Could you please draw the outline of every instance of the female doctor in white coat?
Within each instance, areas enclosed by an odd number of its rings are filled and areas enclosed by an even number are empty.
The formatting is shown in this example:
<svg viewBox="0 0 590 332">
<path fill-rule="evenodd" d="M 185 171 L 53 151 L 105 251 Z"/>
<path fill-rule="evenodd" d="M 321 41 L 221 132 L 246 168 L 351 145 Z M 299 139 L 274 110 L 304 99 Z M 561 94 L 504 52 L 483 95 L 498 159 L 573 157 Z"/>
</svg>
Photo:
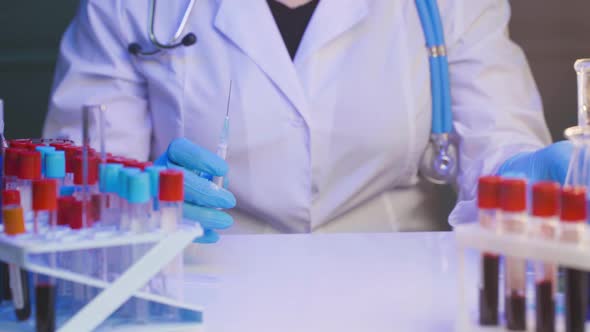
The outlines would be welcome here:
<svg viewBox="0 0 590 332">
<path fill-rule="evenodd" d="M 233 223 L 232 216 L 216 208 L 232 208 L 237 230 L 246 232 L 387 231 L 419 228 L 424 199 L 420 189 L 419 162 L 429 140 L 431 125 L 431 98 L 428 56 L 420 20 L 413 0 L 198 0 L 182 33 L 194 32 L 198 40 L 195 45 L 166 50 L 151 56 L 131 55 L 127 46 L 136 42 L 144 52 L 153 49 L 148 36 L 148 0 L 90 0 L 81 2 L 79 12 L 64 35 L 44 135 L 80 138 L 80 110 L 84 104 L 106 104 L 107 151 L 140 159 L 157 158 L 160 163 L 187 169 L 184 216 L 201 222 L 207 232 L 202 242 L 217 241 L 216 229 L 228 228 Z M 509 5 L 507 0 L 439 0 L 449 59 L 452 101 L 453 133 L 458 143 L 460 167 L 456 183 L 460 200 L 449 218 L 451 224 L 474 220 L 476 186 L 479 175 L 517 171 L 533 179 L 564 180 L 571 148 L 566 142 L 549 145 L 550 139 L 543 117 L 540 99 L 523 52 L 508 38 Z M 189 1 L 172 0 L 158 3 L 154 31 L 159 40 L 171 40 Z M 228 163 L 217 158 L 214 153 L 224 120 L 230 78 L 233 82 Z M 228 190 L 216 188 L 198 175 L 200 171 L 230 177 Z"/>
</svg>

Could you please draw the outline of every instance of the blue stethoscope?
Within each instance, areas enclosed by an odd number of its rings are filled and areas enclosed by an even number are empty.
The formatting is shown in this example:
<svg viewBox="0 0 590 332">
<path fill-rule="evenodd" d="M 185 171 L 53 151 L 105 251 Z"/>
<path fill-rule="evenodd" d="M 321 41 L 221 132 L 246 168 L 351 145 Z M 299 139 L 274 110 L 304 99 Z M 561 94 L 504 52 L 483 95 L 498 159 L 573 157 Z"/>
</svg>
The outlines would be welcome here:
<svg viewBox="0 0 590 332">
<path fill-rule="evenodd" d="M 456 177 L 458 169 L 458 155 L 456 145 L 451 141 L 452 120 L 449 70 L 442 23 L 436 0 L 415 0 L 417 9 L 423 30 L 429 55 L 429 62 L 431 81 L 432 103 L 432 118 L 430 142 L 425 151 L 420 162 L 420 174 L 429 181 L 438 184 L 444 184 L 452 182 Z M 156 0 L 150 0 L 149 11 L 149 39 L 154 49 L 145 52 L 138 43 L 131 43 L 128 47 L 128 51 L 135 56 L 150 56 L 165 50 L 170 50 L 182 46 L 190 46 L 196 43 L 197 39 L 194 33 L 188 33 L 178 42 L 187 25 L 188 19 L 194 7 L 196 0 L 191 0 L 187 6 L 181 21 L 171 42 L 167 44 L 159 42 L 155 36 L 154 27 L 156 8 Z"/>
</svg>

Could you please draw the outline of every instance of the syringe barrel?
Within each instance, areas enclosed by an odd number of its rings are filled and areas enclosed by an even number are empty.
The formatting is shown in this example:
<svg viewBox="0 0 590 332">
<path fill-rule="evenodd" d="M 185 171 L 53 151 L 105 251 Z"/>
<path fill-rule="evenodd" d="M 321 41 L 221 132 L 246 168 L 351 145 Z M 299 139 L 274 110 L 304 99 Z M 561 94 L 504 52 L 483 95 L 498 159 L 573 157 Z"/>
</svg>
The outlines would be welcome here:
<svg viewBox="0 0 590 332">
<path fill-rule="evenodd" d="M 590 124 L 590 58 L 586 59 L 580 59 L 575 62 L 574 67 L 577 74 L 577 82 L 578 104 L 578 125 L 582 127 L 589 126 Z"/>
</svg>

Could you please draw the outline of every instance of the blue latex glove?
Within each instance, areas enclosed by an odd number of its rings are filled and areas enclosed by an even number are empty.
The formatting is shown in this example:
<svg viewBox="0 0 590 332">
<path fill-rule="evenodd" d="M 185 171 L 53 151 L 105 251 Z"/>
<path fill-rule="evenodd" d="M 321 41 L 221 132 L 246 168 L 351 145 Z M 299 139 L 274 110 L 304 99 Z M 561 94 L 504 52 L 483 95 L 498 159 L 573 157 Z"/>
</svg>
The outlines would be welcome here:
<svg viewBox="0 0 590 332">
<path fill-rule="evenodd" d="M 498 172 L 499 175 L 505 175 L 511 173 L 517 173 L 524 174 L 531 183 L 543 180 L 549 180 L 558 182 L 564 184 L 568 169 L 569 164 L 573 151 L 573 145 L 568 141 L 560 141 L 539 150 L 533 152 L 517 154 L 503 163 Z"/>
<path fill-rule="evenodd" d="M 213 243 L 218 241 L 219 236 L 214 230 L 227 229 L 234 223 L 232 218 L 228 213 L 218 210 L 234 208 L 236 200 L 233 194 L 224 188 L 220 188 L 210 181 L 198 175 L 204 173 L 216 176 L 225 176 L 228 171 L 228 164 L 215 154 L 194 144 L 187 139 L 179 138 L 171 142 L 166 152 L 155 161 L 155 165 L 184 170 L 184 197 L 183 214 L 184 218 L 200 222 L 205 231 L 203 236 L 194 241 L 200 243 Z"/>
</svg>

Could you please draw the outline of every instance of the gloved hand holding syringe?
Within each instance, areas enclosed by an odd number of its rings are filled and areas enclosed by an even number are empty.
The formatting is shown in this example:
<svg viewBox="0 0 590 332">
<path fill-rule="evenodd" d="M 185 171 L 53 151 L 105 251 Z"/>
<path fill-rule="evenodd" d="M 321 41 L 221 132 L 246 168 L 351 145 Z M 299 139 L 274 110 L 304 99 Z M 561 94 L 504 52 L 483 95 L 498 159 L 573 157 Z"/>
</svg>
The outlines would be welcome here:
<svg viewBox="0 0 590 332">
<path fill-rule="evenodd" d="M 225 188 L 225 177 L 229 168 L 225 160 L 228 149 L 229 127 L 229 113 L 231 97 L 232 83 L 230 80 L 229 87 L 229 92 L 221 136 L 217 148 L 217 154 L 197 145 L 185 138 L 178 138 L 171 142 L 166 152 L 155 161 L 155 165 L 184 170 L 184 184 L 185 194 L 183 208 L 183 218 L 199 222 L 205 231 L 204 235 L 194 241 L 201 243 L 212 243 L 217 241 L 220 236 L 214 231 L 229 228 L 233 223 L 233 218 L 223 209 L 230 209 L 235 206 L 236 200 L 233 194 Z"/>
</svg>

